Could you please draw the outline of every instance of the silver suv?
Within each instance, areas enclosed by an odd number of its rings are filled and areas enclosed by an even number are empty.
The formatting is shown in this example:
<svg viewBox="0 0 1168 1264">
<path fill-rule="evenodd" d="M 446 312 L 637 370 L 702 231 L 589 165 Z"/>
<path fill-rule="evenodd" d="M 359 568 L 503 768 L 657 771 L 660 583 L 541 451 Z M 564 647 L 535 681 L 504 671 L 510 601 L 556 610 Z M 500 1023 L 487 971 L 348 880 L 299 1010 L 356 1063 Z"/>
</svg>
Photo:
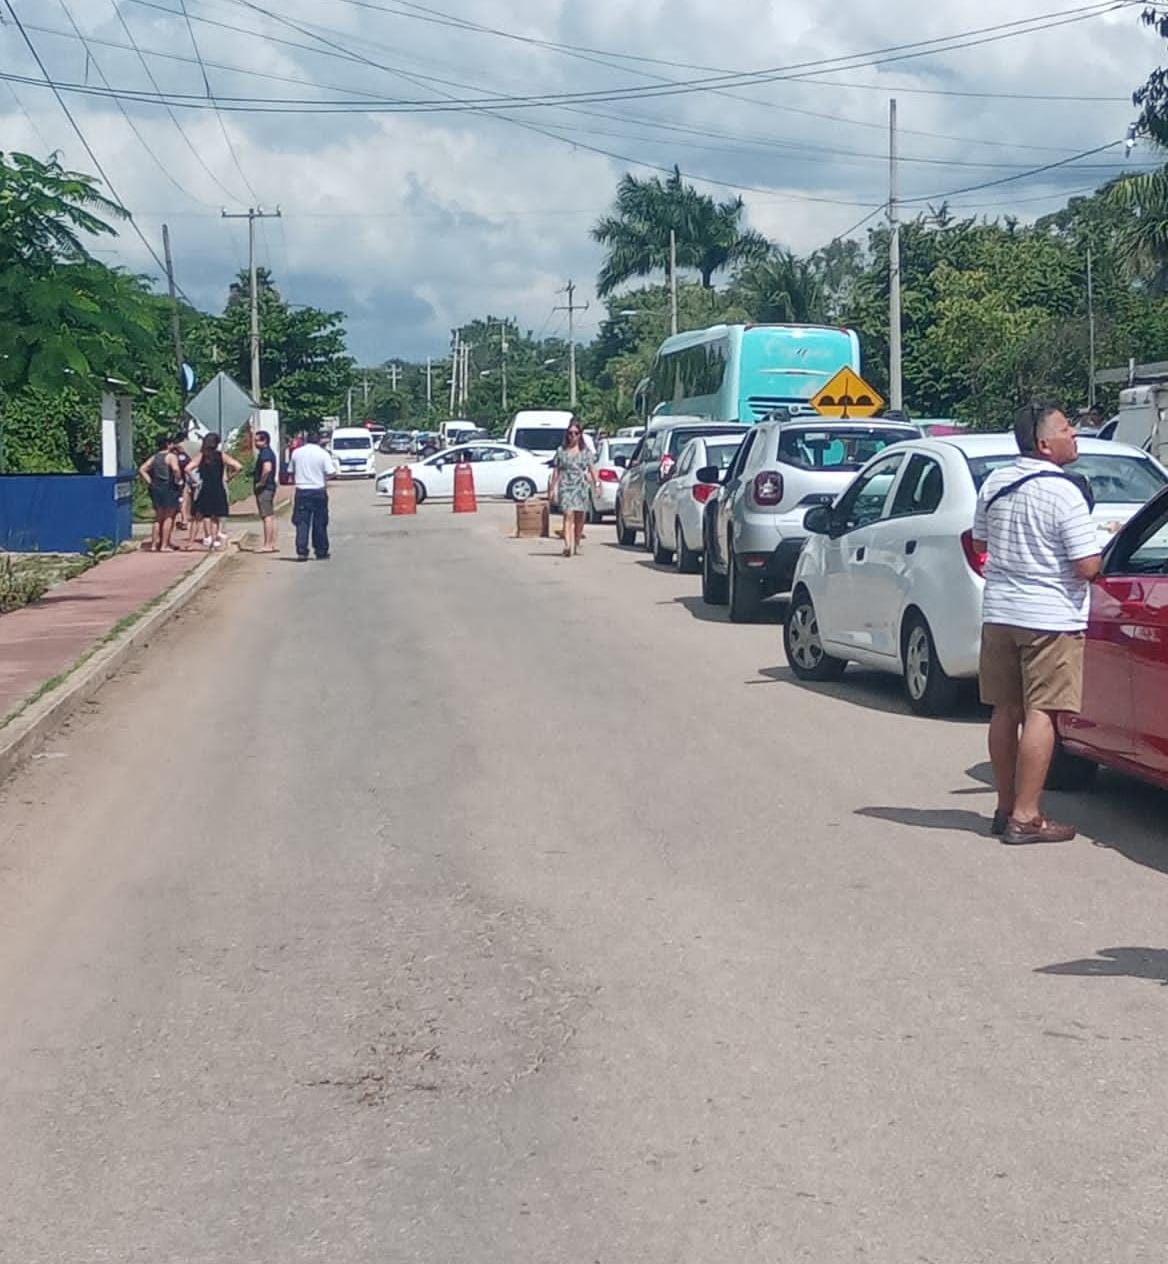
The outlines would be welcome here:
<svg viewBox="0 0 1168 1264">
<path fill-rule="evenodd" d="M 764 597 L 790 590 L 798 557 L 806 536 L 802 521 L 808 507 L 831 504 L 865 463 L 889 444 L 921 437 L 918 428 L 898 421 L 799 420 L 775 419 L 753 426 L 724 476 L 715 466 L 698 471 L 698 482 L 720 483 L 718 494 L 707 504 L 703 521 L 702 597 L 707 604 L 728 605 L 731 621 L 750 622 Z"/>
</svg>

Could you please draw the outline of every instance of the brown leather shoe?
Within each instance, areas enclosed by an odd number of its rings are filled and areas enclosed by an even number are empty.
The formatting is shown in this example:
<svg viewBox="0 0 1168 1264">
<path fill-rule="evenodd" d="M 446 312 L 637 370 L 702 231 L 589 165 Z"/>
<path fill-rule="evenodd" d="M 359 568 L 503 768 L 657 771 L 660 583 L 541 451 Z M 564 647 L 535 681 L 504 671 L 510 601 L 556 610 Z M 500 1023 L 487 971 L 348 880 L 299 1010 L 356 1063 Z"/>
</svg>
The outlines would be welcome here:
<svg viewBox="0 0 1168 1264">
<path fill-rule="evenodd" d="M 1023 845 L 1039 843 L 1058 843 L 1072 841 L 1077 835 L 1077 829 L 1073 826 L 1055 822 L 1044 816 L 1040 816 L 1031 821 L 1023 822 L 1011 817 L 1008 821 L 1001 842 L 1010 845 Z"/>
</svg>

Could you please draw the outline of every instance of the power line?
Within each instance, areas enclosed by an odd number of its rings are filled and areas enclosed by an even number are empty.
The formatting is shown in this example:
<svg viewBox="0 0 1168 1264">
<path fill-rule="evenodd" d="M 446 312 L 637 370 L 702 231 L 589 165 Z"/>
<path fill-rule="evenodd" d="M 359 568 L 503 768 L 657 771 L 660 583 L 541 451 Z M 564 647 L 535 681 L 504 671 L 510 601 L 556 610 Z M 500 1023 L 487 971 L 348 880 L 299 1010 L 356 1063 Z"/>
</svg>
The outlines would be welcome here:
<svg viewBox="0 0 1168 1264">
<path fill-rule="evenodd" d="M 167 113 L 186 145 L 199 164 L 220 190 L 231 200 L 237 200 L 235 194 L 223 183 L 205 160 L 184 129 L 180 120 L 172 107 L 166 104 Z M 117 0 L 110 0 L 113 11 L 153 88 L 161 94 L 161 89 L 143 51 L 139 45 L 120 8 Z M 90 43 L 100 43 L 115 47 L 125 47 L 116 44 L 112 41 L 98 41 L 91 38 Z"/>
<path fill-rule="evenodd" d="M 222 134 L 233 163 L 241 178 L 245 187 L 253 201 L 259 202 L 259 196 L 255 192 L 240 162 L 234 145 L 229 134 L 211 89 L 209 79 L 196 36 L 186 6 L 186 0 L 179 0 L 181 10 L 196 58 L 201 70 L 206 98 L 214 104 L 216 117 Z"/>
<path fill-rule="evenodd" d="M 932 203 L 945 201 L 949 198 L 998 186 L 1064 167 L 1080 158 L 1092 156 L 1124 144 L 1124 140 L 1115 140 L 1082 152 L 1069 158 L 1042 165 L 1025 172 L 957 189 L 922 197 L 901 198 L 901 202 L 922 203 Z"/>
<path fill-rule="evenodd" d="M 164 262 L 125 206 L 121 198 L 73 114 L 51 79 L 37 49 L 25 29 L 12 0 L 3 0 L 29 51 L 57 100 L 59 105 L 113 198 L 127 214 L 129 223 L 147 251 L 164 274 L 167 270 Z M 178 291 L 191 307 L 196 306 L 179 286 Z"/>
</svg>

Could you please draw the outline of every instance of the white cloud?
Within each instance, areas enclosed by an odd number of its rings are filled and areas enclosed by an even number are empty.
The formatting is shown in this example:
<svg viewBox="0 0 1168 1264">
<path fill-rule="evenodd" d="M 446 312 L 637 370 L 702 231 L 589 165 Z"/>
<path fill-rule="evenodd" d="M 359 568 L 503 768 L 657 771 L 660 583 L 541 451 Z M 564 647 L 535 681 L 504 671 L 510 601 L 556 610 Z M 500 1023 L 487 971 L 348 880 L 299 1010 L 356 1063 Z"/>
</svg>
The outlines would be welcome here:
<svg viewBox="0 0 1168 1264">
<path fill-rule="evenodd" d="M 812 249 L 850 226 L 886 195 L 887 95 L 899 96 L 904 196 L 922 197 L 992 181 L 1122 136 L 1134 112 L 1125 99 L 1155 64 L 1162 47 L 1127 8 L 1101 18 L 946 54 L 828 76 L 830 84 L 774 82 L 723 94 L 697 93 L 580 107 L 588 112 L 512 110 L 518 122 L 563 131 L 563 141 L 479 113 L 263 115 L 223 112 L 239 164 L 264 206 L 281 205 L 285 219 L 260 226 L 260 253 L 291 298 L 346 310 L 356 352 L 365 359 L 442 353 L 450 326 L 486 313 L 513 313 L 535 329 L 543 325 L 565 278 L 574 277 L 585 299 L 601 258 L 587 233 L 628 164 L 590 151 L 588 146 L 715 178 L 744 189 L 750 223 L 798 250 Z M 697 77 L 703 72 L 588 53 L 573 56 L 480 32 L 333 0 L 262 1 L 304 32 L 260 15 L 241 0 L 188 0 L 190 15 L 265 32 L 257 39 L 196 20 L 194 30 L 217 96 L 344 98 L 343 88 L 390 98 L 470 96 L 474 88 L 512 93 L 583 91 Z M 973 10 L 958 1 L 819 4 L 812 0 L 749 0 L 729 13 L 723 0 L 599 0 L 590 6 L 553 0 L 444 0 L 456 17 L 527 37 L 702 66 L 748 69 L 784 65 L 941 36 L 1050 11 L 1048 1 L 986 0 Z M 183 287 L 203 305 L 217 306 L 246 253 L 246 226 L 218 218 L 227 186 L 244 206 L 251 199 L 213 112 L 180 111 L 181 122 L 202 163 L 158 108 L 128 105 L 138 130 L 184 193 L 166 178 L 112 102 L 69 95 L 73 109 L 122 197 L 155 242 L 163 216 L 171 224 Z M 1101 182 L 1121 160 L 1112 153 L 1084 165 L 954 198 L 973 213 L 1037 214 L 1053 208 L 1067 192 Z M 5 149 L 59 147 L 69 165 L 86 171 L 92 165 L 48 92 L 17 86 L 27 116 L 0 87 L 0 119 Z M 72 81 L 149 87 L 135 53 L 94 43 L 88 59 L 76 40 L 29 29 L 54 77 Z M 141 46 L 186 57 L 193 51 L 183 22 L 130 0 L 118 1 Z M 124 43 L 110 0 L 65 0 L 89 38 Z M 198 96 L 204 90 L 198 66 L 150 55 L 151 69 L 166 89 Z M 1120 98 L 1054 102 L 918 94 L 918 88 Z M 11 24 L 0 29 L 4 68 L 35 76 L 35 69 Z M 122 234 L 108 257 L 154 273 L 158 270 L 132 235 Z M 31 26 L 67 29 L 65 16 L 53 7 L 14 0 Z M 317 40 L 314 34 L 352 51 L 346 60 Z M 319 54 L 276 42 L 316 45 Z M 213 63 L 255 70 L 247 76 Z M 700 185 L 722 197 L 733 189 Z M 661 131 L 654 122 L 693 131 Z"/>
</svg>

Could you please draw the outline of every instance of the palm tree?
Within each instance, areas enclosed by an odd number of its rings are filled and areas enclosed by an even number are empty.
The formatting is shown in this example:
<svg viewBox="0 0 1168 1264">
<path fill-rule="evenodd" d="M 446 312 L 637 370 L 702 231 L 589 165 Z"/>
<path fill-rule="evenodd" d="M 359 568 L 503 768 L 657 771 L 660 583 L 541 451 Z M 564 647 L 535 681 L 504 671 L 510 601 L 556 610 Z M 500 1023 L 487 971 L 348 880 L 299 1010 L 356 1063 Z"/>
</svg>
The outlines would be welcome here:
<svg viewBox="0 0 1168 1264">
<path fill-rule="evenodd" d="M 677 266 L 697 269 L 705 288 L 711 288 L 713 274 L 729 265 L 763 255 L 770 246 L 760 234 L 740 227 L 744 204 L 740 197 L 719 203 L 683 182 L 678 168 L 664 181 L 655 176 L 641 181 L 627 172 L 618 184 L 614 213 L 601 219 L 592 229 L 593 239 L 607 247 L 607 256 L 597 279 L 598 294 L 605 296 L 630 279 L 670 269 L 670 231 L 676 235 Z"/>
<path fill-rule="evenodd" d="M 1168 294 L 1168 166 L 1116 181 L 1105 195 L 1112 206 L 1128 213 L 1114 227 L 1114 249 L 1124 269 L 1133 280 L 1143 281 L 1154 294 Z"/>
<path fill-rule="evenodd" d="M 791 250 L 775 247 L 764 257 L 747 263 L 737 275 L 734 287 L 742 304 L 751 314 L 753 319 L 763 322 L 814 323 L 825 319 L 823 288 L 815 268 L 810 260 L 797 257 Z"/>
</svg>

